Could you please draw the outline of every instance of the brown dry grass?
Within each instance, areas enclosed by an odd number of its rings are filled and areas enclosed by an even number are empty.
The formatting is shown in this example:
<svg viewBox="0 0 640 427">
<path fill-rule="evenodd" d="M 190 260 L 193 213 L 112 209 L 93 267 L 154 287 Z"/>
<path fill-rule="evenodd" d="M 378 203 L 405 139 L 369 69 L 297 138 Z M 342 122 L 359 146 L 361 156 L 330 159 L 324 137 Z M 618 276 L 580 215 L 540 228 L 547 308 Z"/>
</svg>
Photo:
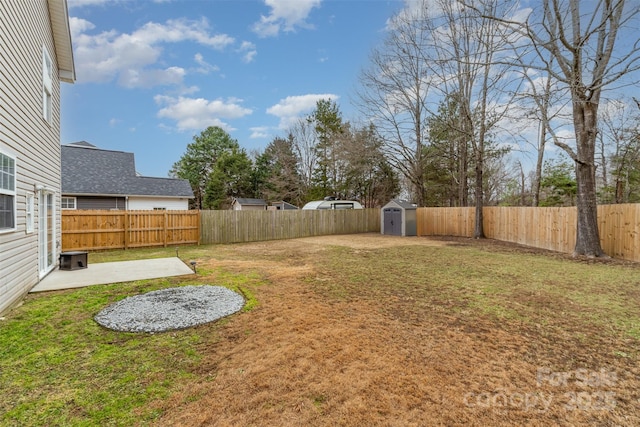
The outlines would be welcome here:
<svg viewBox="0 0 640 427">
<path fill-rule="evenodd" d="M 380 287 L 372 277 L 340 284 L 340 252 L 347 251 L 375 264 L 380 248 L 451 245 L 452 241 L 365 235 L 324 237 L 230 246 L 220 250 L 230 251 L 202 268 L 221 268 L 232 271 L 257 271 L 272 284 L 252 289 L 260 303 L 254 310 L 233 316 L 219 328 L 219 338 L 201 344 L 200 350 L 205 356 L 195 372 L 195 381 L 156 406 L 165 413 L 157 424 L 171 426 L 314 426 L 539 425 L 640 425 L 638 393 L 637 340 L 613 332 L 586 336 L 581 330 L 590 325 L 571 316 L 554 318 L 545 326 L 533 311 L 529 319 L 501 318 L 471 310 L 463 300 L 412 288 Z M 545 294 L 525 291 L 518 295 L 513 304 L 531 304 L 542 309 L 551 303 L 554 312 L 573 309 Z M 573 374 L 566 384 L 553 384 L 548 378 L 537 384 L 537 371 L 549 365 L 552 373 L 561 368 Z M 617 373 L 610 383 L 580 384 L 575 377 L 578 368 L 586 368 L 589 375 Z M 458 239 L 455 244 L 467 246 L 482 245 L 482 249 L 531 253 L 531 249 Z M 337 257 L 337 263 L 318 262 L 318 258 Z"/>
</svg>

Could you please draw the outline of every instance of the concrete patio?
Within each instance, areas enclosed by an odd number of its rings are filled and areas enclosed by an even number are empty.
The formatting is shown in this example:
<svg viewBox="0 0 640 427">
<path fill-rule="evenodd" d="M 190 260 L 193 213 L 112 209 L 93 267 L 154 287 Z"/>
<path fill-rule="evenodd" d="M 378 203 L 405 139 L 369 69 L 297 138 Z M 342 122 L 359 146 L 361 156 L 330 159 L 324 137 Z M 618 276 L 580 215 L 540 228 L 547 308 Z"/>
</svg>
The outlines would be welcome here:
<svg viewBox="0 0 640 427">
<path fill-rule="evenodd" d="M 118 283 L 139 280 L 194 274 L 193 270 L 183 262 L 179 257 L 155 259 L 88 264 L 87 268 L 76 270 L 62 270 L 56 269 L 39 282 L 30 292 L 41 292 L 83 287 L 92 285 Z"/>
</svg>

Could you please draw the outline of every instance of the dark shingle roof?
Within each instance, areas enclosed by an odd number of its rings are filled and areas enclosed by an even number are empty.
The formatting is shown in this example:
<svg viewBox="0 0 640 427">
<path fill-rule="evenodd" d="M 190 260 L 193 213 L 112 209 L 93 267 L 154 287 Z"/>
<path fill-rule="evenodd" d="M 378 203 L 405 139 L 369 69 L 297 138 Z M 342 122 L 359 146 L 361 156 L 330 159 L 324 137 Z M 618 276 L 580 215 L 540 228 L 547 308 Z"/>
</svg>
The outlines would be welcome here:
<svg viewBox="0 0 640 427">
<path fill-rule="evenodd" d="M 250 205 L 265 206 L 267 205 L 266 201 L 262 199 L 248 198 L 237 198 L 236 197 L 235 202 L 241 205 Z"/>
<path fill-rule="evenodd" d="M 147 177 L 136 176 L 134 154 L 120 151 L 103 150 L 83 141 L 81 142 L 61 146 L 62 162 L 62 194 L 139 196 L 185 197 L 192 198 L 193 194 L 189 181 L 182 179 Z"/>
</svg>

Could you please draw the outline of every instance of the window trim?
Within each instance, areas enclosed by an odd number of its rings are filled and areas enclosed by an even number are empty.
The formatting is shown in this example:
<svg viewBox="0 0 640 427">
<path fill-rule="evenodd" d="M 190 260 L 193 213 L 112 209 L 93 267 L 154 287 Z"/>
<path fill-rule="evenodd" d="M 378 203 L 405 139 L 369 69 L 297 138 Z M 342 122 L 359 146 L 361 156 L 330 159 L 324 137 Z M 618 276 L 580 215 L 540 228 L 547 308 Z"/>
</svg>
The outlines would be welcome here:
<svg viewBox="0 0 640 427">
<path fill-rule="evenodd" d="M 12 185 L 13 189 L 9 188 L 3 188 L 2 181 L 4 180 L 0 179 L 0 194 L 6 195 L 12 197 L 13 203 L 13 227 L 0 228 L 0 234 L 15 232 L 17 229 L 17 162 L 17 157 L 1 149 L 0 150 L 0 168 L 2 164 L 3 160 L 3 156 L 8 158 L 13 161 L 13 181 Z M 0 169 L 0 174 L 4 172 Z"/>
<path fill-rule="evenodd" d="M 35 193 L 27 192 L 25 196 L 25 234 L 33 234 L 35 227 Z"/>
<path fill-rule="evenodd" d="M 42 111 L 44 120 L 50 124 L 52 123 L 53 111 L 53 104 L 52 100 L 53 96 L 53 62 L 47 48 L 43 45 L 42 77 L 43 110 Z"/>
<path fill-rule="evenodd" d="M 62 196 L 61 199 L 61 209 L 64 210 L 77 210 L 77 197 L 71 196 Z M 66 206 L 65 208 L 65 199 L 68 203 L 69 200 L 73 200 L 73 207 L 70 207 Z"/>
</svg>

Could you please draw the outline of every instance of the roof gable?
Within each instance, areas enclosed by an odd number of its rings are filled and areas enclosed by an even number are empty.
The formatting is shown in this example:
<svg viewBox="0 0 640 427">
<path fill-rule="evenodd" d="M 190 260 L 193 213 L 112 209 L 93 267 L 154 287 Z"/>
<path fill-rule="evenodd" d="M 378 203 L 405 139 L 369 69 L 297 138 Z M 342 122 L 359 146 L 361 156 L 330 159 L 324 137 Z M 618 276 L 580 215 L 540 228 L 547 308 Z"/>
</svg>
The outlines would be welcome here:
<svg viewBox="0 0 640 427">
<path fill-rule="evenodd" d="M 415 209 L 413 210 L 417 209 L 417 205 L 407 201 L 398 199 L 393 199 L 384 206 L 383 208 L 395 206 L 406 210 L 406 209 L 410 210 Z"/>
<path fill-rule="evenodd" d="M 267 205 L 266 201 L 262 199 L 248 198 L 235 198 L 233 202 L 242 205 L 268 206 Z"/>
<path fill-rule="evenodd" d="M 47 0 L 52 31 L 53 35 L 60 80 L 68 83 L 72 83 L 76 80 L 71 36 L 69 22 L 67 0 Z"/>
<path fill-rule="evenodd" d="M 146 177 L 136 176 L 134 153 L 100 149 L 84 141 L 61 146 L 62 176 L 62 194 L 77 195 L 143 196 L 172 197 L 193 198 L 193 193 L 189 181 L 182 179 Z"/>
</svg>

